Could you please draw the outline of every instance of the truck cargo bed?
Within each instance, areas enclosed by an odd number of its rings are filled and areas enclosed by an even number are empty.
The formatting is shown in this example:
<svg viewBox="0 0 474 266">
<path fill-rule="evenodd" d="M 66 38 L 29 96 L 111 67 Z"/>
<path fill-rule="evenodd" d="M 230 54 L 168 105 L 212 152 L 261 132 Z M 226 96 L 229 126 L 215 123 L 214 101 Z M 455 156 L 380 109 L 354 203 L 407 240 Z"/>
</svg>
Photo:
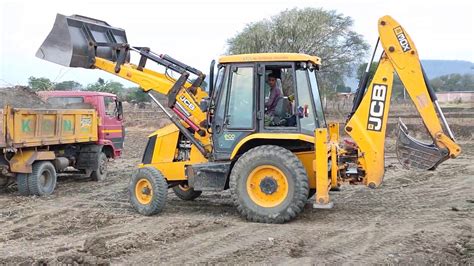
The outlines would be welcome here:
<svg viewBox="0 0 474 266">
<path fill-rule="evenodd" d="M 40 146 L 97 141 L 98 139 L 97 125 L 98 121 L 95 109 L 41 109 L 19 108 L 12 108 L 7 106 L 0 110 L 0 148 L 11 148 L 34 147 Z"/>
</svg>

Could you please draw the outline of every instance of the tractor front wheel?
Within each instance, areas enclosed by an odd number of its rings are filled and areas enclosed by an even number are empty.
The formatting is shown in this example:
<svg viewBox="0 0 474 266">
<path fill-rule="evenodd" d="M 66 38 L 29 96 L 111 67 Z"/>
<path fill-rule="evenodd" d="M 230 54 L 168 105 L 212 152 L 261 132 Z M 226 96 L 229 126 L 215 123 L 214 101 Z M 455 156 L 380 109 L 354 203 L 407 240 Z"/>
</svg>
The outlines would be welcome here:
<svg viewBox="0 0 474 266">
<path fill-rule="evenodd" d="M 165 207 L 168 187 L 167 181 L 159 170 L 151 167 L 145 167 L 139 169 L 132 177 L 129 186 L 129 193 L 131 205 L 141 214 L 148 216 L 156 214 L 162 211 Z"/>
</svg>

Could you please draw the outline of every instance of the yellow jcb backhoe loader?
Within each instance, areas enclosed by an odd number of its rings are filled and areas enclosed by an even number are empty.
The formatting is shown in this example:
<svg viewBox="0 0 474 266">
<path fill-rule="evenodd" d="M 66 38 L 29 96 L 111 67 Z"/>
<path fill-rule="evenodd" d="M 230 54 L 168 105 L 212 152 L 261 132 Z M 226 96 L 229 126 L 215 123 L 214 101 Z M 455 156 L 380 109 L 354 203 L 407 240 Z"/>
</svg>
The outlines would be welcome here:
<svg viewBox="0 0 474 266">
<path fill-rule="evenodd" d="M 340 145 L 338 123 L 326 124 L 318 88 L 317 73 L 321 64 L 320 58 L 304 54 L 278 53 L 246 54 L 223 56 L 219 59 L 216 78 L 214 78 L 214 60 L 211 64 L 208 94 L 201 87 L 205 74 L 167 55 L 153 53 L 149 48 L 129 46 L 124 30 L 110 26 L 106 22 L 81 16 L 66 16 L 58 14 L 53 29 L 37 52 L 38 57 L 64 66 L 100 69 L 138 84 L 170 119 L 173 123 L 150 134 L 141 163 L 130 181 L 129 189 L 131 205 L 142 215 L 158 214 L 165 206 L 168 188 L 172 188 L 178 197 L 184 200 L 193 200 L 204 191 L 222 191 L 230 188 L 233 201 L 241 215 L 253 222 L 281 223 L 292 220 L 302 211 L 309 197 L 316 193 L 314 208 L 328 208 L 332 206 L 328 193 L 330 189 L 337 189 L 342 183 L 363 184 L 375 189 L 381 184 L 384 173 L 384 144 L 394 70 L 398 74 L 421 116 L 434 143 L 428 145 L 409 136 L 406 127 L 401 122 L 398 137 L 397 154 L 402 164 L 407 167 L 433 169 L 444 160 L 458 156 L 462 150 L 456 143 L 420 64 L 417 49 L 405 30 L 392 17 L 384 16 L 378 21 L 379 37 L 383 50 L 377 69 L 369 86 L 367 70 L 358 90 L 352 110 L 344 129 L 353 140 Z M 158 101 L 152 92 L 167 95 L 167 107 Z M 130 63 L 130 53 L 136 53 L 139 58 L 137 65 Z M 146 65 L 151 62 L 161 66 L 163 71 L 153 70 Z M 266 81 L 271 78 L 275 79 L 269 87 Z"/>
</svg>

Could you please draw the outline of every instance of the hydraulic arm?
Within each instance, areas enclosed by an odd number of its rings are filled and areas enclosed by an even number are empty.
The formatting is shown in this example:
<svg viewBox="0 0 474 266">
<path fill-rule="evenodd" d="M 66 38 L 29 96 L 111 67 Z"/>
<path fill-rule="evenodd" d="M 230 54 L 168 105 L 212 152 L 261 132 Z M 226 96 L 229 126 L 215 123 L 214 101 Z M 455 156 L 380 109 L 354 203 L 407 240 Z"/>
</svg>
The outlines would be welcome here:
<svg viewBox="0 0 474 266">
<path fill-rule="evenodd" d="M 200 88 L 205 76 L 202 72 L 167 55 L 158 55 L 146 47 L 133 47 L 128 44 L 125 31 L 111 26 L 103 21 L 77 15 L 69 16 L 58 14 L 53 28 L 37 52 L 36 56 L 42 59 L 60 64 L 68 67 L 97 68 L 126 79 L 139 85 L 142 90 L 146 92 L 179 129 L 195 146 L 206 158 L 211 150 L 210 139 L 207 132 L 207 125 L 206 110 L 201 110 L 200 103 L 209 95 Z M 167 96 L 168 107 L 176 116 L 172 115 L 150 92 L 151 91 Z M 157 72 L 145 66 L 150 60 L 164 69 L 163 73 Z M 131 52 L 138 54 L 139 58 L 139 64 L 130 63 Z M 174 78 L 169 72 L 177 73 L 180 77 Z M 196 76 L 191 83 L 190 75 Z"/>
<path fill-rule="evenodd" d="M 405 88 L 419 113 L 428 132 L 433 140 L 433 144 L 427 144 L 416 140 L 408 135 L 406 126 L 400 122 L 398 136 L 397 151 L 401 162 L 404 166 L 425 169 L 432 169 L 449 157 L 454 158 L 459 155 L 461 149 L 454 141 L 454 137 L 445 119 L 434 92 L 429 84 L 420 62 L 417 49 L 407 32 L 392 18 L 384 15 L 378 22 L 380 41 L 383 48 L 383 52 L 373 79 L 367 88 L 363 81 L 355 99 L 354 107 L 355 111 L 348 121 L 345 129 L 358 145 L 360 151 L 359 163 L 365 171 L 365 184 L 375 187 L 380 184 L 384 171 L 384 145 L 387 121 L 392 91 L 393 73 L 397 73 Z M 443 125 L 448 134 L 447 136 L 443 130 Z"/>
<path fill-rule="evenodd" d="M 328 189 L 337 186 L 339 182 L 345 181 L 354 184 L 362 183 L 374 189 L 381 184 L 384 173 L 384 147 L 393 81 L 394 72 L 396 72 L 414 104 L 422 119 L 423 123 L 434 143 L 429 144 L 419 141 L 408 135 L 407 127 L 400 120 L 398 129 L 397 150 L 397 156 L 400 162 L 407 168 L 414 168 L 426 170 L 431 170 L 447 159 L 457 157 L 461 151 L 460 146 L 455 143 L 454 137 L 439 105 L 435 93 L 429 84 L 419 59 L 418 52 L 411 38 L 398 22 L 389 16 L 384 16 L 378 20 L 379 35 L 373 56 L 361 81 L 354 100 L 354 105 L 345 127 L 345 132 L 354 139 L 355 144 L 348 147 L 340 147 L 333 139 L 334 134 L 330 130 L 336 124 L 329 124 L 329 137 L 326 129 L 318 129 L 315 134 L 316 152 L 316 160 L 315 167 L 317 188 L 315 208 L 325 208 L 332 206 L 329 200 Z M 376 71 L 369 85 L 367 85 L 369 79 L 368 71 L 380 42 L 383 48 Z M 328 165 L 317 159 L 329 156 L 331 165 L 330 178 L 328 174 Z M 326 145 L 327 149 L 317 148 Z M 339 173 L 335 176 L 334 171 Z"/>
</svg>

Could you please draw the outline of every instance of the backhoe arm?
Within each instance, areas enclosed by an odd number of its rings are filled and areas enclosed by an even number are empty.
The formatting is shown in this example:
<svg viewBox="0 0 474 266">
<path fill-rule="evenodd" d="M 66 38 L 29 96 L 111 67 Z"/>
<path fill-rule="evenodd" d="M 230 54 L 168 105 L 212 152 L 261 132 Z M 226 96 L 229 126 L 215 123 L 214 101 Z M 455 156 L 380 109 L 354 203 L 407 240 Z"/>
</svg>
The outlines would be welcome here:
<svg viewBox="0 0 474 266">
<path fill-rule="evenodd" d="M 462 150 L 456 143 L 442 112 L 437 102 L 436 95 L 430 87 L 421 65 L 415 45 L 404 29 L 391 16 L 384 16 L 378 22 L 380 41 L 384 50 L 373 78 L 368 88 L 362 87 L 357 91 L 363 95 L 360 102 L 355 102 L 354 112 L 346 124 L 345 130 L 354 140 L 358 147 L 359 159 L 358 163 L 360 170 L 364 176 L 364 184 L 375 188 L 381 183 L 384 172 L 384 146 L 388 114 L 392 92 L 393 75 L 394 70 L 398 75 L 421 117 L 425 126 L 433 140 L 433 144 L 428 144 L 418 141 L 407 135 L 406 127 L 402 123 L 399 134 L 397 152 L 400 160 L 405 166 L 426 169 L 433 169 L 444 160 L 457 157 Z M 444 127 L 449 134 L 446 135 L 438 115 L 441 117 Z"/>
</svg>

